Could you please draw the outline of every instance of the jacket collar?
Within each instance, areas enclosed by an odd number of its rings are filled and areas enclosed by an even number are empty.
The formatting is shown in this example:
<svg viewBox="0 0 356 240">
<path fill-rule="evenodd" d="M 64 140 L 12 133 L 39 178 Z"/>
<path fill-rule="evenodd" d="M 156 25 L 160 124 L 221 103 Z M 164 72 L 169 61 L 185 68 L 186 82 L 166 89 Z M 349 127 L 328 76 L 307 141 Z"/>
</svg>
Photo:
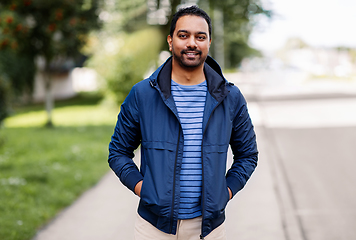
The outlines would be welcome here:
<svg viewBox="0 0 356 240">
<path fill-rule="evenodd" d="M 225 98 L 228 93 L 226 86 L 227 82 L 224 77 L 221 70 L 220 66 L 218 64 L 212 57 L 208 56 L 204 64 L 204 72 L 207 83 L 208 90 L 211 95 L 219 102 L 224 98 Z M 153 73 L 151 77 L 153 81 L 151 84 L 157 84 L 163 95 L 167 100 L 171 94 L 171 83 L 172 61 L 172 57 L 169 57 L 166 62 Z"/>
</svg>

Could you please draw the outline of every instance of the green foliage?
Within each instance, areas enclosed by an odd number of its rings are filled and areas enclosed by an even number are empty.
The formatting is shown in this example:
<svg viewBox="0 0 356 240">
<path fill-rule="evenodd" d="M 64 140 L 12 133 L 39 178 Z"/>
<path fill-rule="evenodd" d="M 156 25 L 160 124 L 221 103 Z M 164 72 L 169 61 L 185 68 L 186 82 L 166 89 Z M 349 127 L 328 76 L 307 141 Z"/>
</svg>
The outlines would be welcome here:
<svg viewBox="0 0 356 240">
<path fill-rule="evenodd" d="M 44 61 L 44 66 L 41 67 L 45 74 L 45 92 L 50 93 L 51 89 L 51 81 L 50 77 L 51 73 L 56 72 L 69 71 L 68 67 L 64 67 L 64 63 L 69 59 L 77 62 L 81 61 L 80 49 L 86 44 L 89 31 L 100 27 L 98 13 L 102 0 L 2 0 L 0 4 L 0 56 L 0 69 L 11 82 L 11 87 L 15 93 L 20 94 L 27 91 L 32 91 L 36 69 L 35 60 L 40 56 Z M 51 95 L 49 93 L 46 99 L 49 113 L 51 112 Z M 51 125 L 51 117 L 48 113 L 48 125 Z"/>
<path fill-rule="evenodd" d="M 1 128 L 2 121 L 6 118 L 8 114 L 9 100 L 9 84 L 7 80 L 2 76 L 0 74 L 0 126 Z"/>
<path fill-rule="evenodd" d="M 225 68 L 234 68 L 238 66 L 242 59 L 242 58 L 256 53 L 256 49 L 254 52 L 248 45 L 248 38 L 256 22 L 255 16 L 260 15 L 271 16 L 271 12 L 263 8 L 260 0 L 222 0 L 218 1 L 214 0 L 197 0 L 188 2 L 192 3 L 196 2 L 198 6 L 207 12 L 212 19 L 213 27 L 213 34 L 212 39 L 214 44 L 214 29 L 220 27 L 216 25 L 217 20 L 215 15 L 216 11 L 221 12 L 223 17 L 222 22 L 224 45 L 224 49 L 214 49 L 213 46 L 210 50 L 210 54 L 214 57 L 217 51 L 223 51 L 225 55 Z M 177 0 L 169 0 L 170 6 L 171 7 L 170 11 L 166 11 L 166 17 L 168 20 L 166 25 L 161 26 L 162 33 L 165 35 L 169 34 L 169 29 L 172 16 L 180 5 L 187 3 L 187 1 Z M 152 6 L 156 6 L 157 10 L 159 9 L 162 4 L 161 0 L 150 0 Z M 166 44 L 162 45 L 162 49 L 166 50 L 167 46 Z"/>
<path fill-rule="evenodd" d="M 3 0 L 0 5 L 1 15 L 0 30 L 3 36 L 0 45 L 3 48 L 9 47 L 15 50 L 22 51 L 23 54 L 28 54 L 34 56 L 43 56 L 47 60 L 51 60 L 58 55 L 74 55 L 85 44 L 86 38 L 86 34 L 91 30 L 99 27 L 97 12 L 100 0 L 82 0 L 78 1 L 68 0 L 56 0 L 52 1 L 42 0 Z"/>
<path fill-rule="evenodd" d="M 121 103 L 124 99 L 133 85 L 142 79 L 148 68 L 154 65 L 154 61 L 161 50 L 167 50 L 166 37 L 169 33 L 170 21 L 178 6 L 186 1 L 178 0 L 169 0 L 169 6 L 159 0 L 151 0 L 148 2 L 145 0 L 115 0 L 107 2 L 103 16 L 105 17 L 104 31 L 101 31 L 97 38 L 93 37 L 95 44 L 93 53 L 94 57 L 88 66 L 94 67 L 107 82 L 107 89 L 115 96 L 117 103 Z M 224 51 L 225 57 L 226 68 L 235 68 L 241 61 L 245 57 L 251 55 L 258 54 L 256 50 L 252 49 L 248 46 L 248 38 L 254 24 L 253 16 L 260 14 L 269 16 L 270 12 L 262 8 L 259 0 L 223 0 L 218 2 L 211 0 L 196 1 L 200 7 L 208 12 L 214 23 L 214 10 L 222 11 L 224 30 L 224 49 L 216 49 L 215 51 Z M 148 12 L 156 14 L 164 14 L 168 20 L 165 25 L 148 28 L 146 20 Z M 214 57 L 214 48 L 211 48 L 211 53 Z"/>
<path fill-rule="evenodd" d="M 249 47 L 247 43 L 242 41 L 237 41 L 235 42 L 231 41 L 233 42 L 229 42 L 229 48 L 236 49 L 240 50 L 238 51 L 231 51 L 227 52 L 227 54 L 226 58 L 230 59 L 229 60 L 229 63 L 226 67 L 225 65 L 226 69 L 228 67 L 232 69 L 237 67 L 243 59 L 244 58 L 250 56 L 260 56 L 261 54 L 259 51 L 250 47 Z"/>
<path fill-rule="evenodd" d="M 156 65 L 156 63 L 164 37 L 159 29 L 151 27 L 128 34 L 122 34 L 107 40 L 104 44 L 106 44 L 107 49 L 103 48 L 95 54 L 89 64 L 89 66 L 94 67 L 98 72 L 107 82 L 107 88 L 115 97 L 117 103 L 120 104 L 128 94 L 132 86 L 143 79 L 149 68 Z"/>
<path fill-rule="evenodd" d="M 11 84 L 9 91 L 11 90 L 16 96 L 22 93 L 31 93 L 33 89 L 33 85 L 35 73 L 35 65 L 34 60 L 31 56 L 27 55 L 23 55 L 9 49 L 0 50 L 0 72 L 8 79 Z"/>
<path fill-rule="evenodd" d="M 132 0 L 128 1 L 117 1 L 117 11 L 119 11 L 121 15 L 121 20 L 120 24 L 125 32 L 133 32 L 147 27 L 147 21 L 146 23 L 147 15 L 147 3 L 146 5 L 147 0 Z"/>
<path fill-rule="evenodd" d="M 133 85 L 143 79 L 149 68 L 156 65 L 156 61 L 165 37 L 157 27 L 148 26 L 146 21 L 147 9 L 146 0 L 141 0 L 119 1 L 115 0 L 106 2 L 103 13 L 105 23 L 101 31 L 91 38 L 91 48 L 86 51 L 91 53 L 93 57 L 89 61 L 88 66 L 94 68 L 106 82 L 106 91 L 110 97 L 114 98 L 117 104 L 121 104 Z"/>
<path fill-rule="evenodd" d="M 212 19 L 214 26 L 214 10 L 221 11 L 223 16 L 224 40 L 224 49 L 217 50 L 213 49 L 213 56 L 215 51 L 224 51 L 225 55 L 225 68 L 234 68 L 238 66 L 244 57 L 245 57 L 257 54 L 257 51 L 250 48 L 248 44 L 249 36 L 256 22 L 255 20 L 257 15 L 263 15 L 270 17 L 272 13 L 268 10 L 264 9 L 260 0 L 220 0 L 218 3 L 213 0 L 199 0 L 199 6 L 206 10 Z M 213 40 L 214 42 L 214 35 Z"/>
</svg>

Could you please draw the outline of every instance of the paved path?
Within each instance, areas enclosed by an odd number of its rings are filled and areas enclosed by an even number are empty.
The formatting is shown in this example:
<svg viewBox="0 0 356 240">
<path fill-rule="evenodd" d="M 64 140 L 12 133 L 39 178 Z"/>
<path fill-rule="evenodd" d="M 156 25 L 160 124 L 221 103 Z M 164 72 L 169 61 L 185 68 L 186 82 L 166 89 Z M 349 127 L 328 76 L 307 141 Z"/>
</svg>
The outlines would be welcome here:
<svg viewBox="0 0 356 240">
<path fill-rule="evenodd" d="M 278 85 L 279 90 L 270 86 L 262 88 L 236 81 L 246 95 L 247 99 L 252 99 L 249 103 L 250 113 L 256 128 L 257 137 L 260 154 L 258 167 L 245 188 L 227 205 L 227 219 L 226 223 L 228 239 L 249 240 L 307 240 L 304 235 L 300 220 L 295 213 L 293 202 L 290 198 L 290 188 L 285 182 L 285 177 L 277 161 L 275 148 L 268 129 L 279 128 L 297 129 L 300 127 L 313 129 L 317 126 L 330 126 L 351 125 L 356 122 L 356 102 L 353 98 L 326 100 L 315 100 L 315 95 L 319 94 L 319 98 L 328 98 L 343 94 L 348 97 L 356 92 L 350 92 L 348 87 L 346 94 L 339 89 L 336 95 L 334 86 L 330 88 L 323 86 L 323 91 L 319 92 L 315 90 L 315 94 L 301 87 L 298 93 L 286 95 L 287 87 L 292 92 L 290 86 L 286 86 L 284 90 Z M 47 226 L 37 233 L 35 240 L 97 240 L 132 239 L 133 227 L 135 219 L 138 198 L 123 186 L 113 173 L 109 172 L 98 184 L 83 195 L 71 206 L 61 213 Z M 346 109 L 355 109 L 352 114 L 345 114 Z M 277 101 L 278 98 L 286 100 L 288 96 L 294 101 Z M 330 114 L 331 107 L 335 114 Z M 273 89 L 268 93 L 267 88 Z M 295 100 L 302 99 L 301 94 L 305 100 Z"/>
</svg>

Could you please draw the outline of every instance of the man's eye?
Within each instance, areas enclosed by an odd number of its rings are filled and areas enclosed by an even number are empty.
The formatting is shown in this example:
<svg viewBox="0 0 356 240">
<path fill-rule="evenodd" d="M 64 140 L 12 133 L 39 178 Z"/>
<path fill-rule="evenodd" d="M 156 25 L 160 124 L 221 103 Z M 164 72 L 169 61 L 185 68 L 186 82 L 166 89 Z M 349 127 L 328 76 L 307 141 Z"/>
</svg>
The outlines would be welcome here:
<svg viewBox="0 0 356 240">
<path fill-rule="evenodd" d="M 188 35 L 182 34 L 178 36 L 181 38 L 186 38 L 187 36 Z"/>
<path fill-rule="evenodd" d="M 207 38 L 204 36 L 198 36 L 197 38 L 200 40 L 205 40 Z"/>
</svg>

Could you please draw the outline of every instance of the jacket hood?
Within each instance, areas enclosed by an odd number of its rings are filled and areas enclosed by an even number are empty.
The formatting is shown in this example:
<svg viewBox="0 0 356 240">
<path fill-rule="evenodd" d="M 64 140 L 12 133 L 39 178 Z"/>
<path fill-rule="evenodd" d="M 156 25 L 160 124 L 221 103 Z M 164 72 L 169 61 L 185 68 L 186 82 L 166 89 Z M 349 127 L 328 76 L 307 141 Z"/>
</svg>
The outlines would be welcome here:
<svg viewBox="0 0 356 240">
<path fill-rule="evenodd" d="M 227 82 L 222 73 L 222 71 L 218 63 L 217 63 L 212 57 L 208 56 L 204 64 L 204 72 L 207 83 L 209 93 L 218 101 L 221 101 L 228 93 L 226 86 Z M 171 96 L 171 83 L 172 61 L 172 56 L 167 59 L 165 63 L 163 64 L 149 77 L 151 86 L 156 87 L 158 84 L 158 88 L 162 93 L 166 100 Z"/>
</svg>

